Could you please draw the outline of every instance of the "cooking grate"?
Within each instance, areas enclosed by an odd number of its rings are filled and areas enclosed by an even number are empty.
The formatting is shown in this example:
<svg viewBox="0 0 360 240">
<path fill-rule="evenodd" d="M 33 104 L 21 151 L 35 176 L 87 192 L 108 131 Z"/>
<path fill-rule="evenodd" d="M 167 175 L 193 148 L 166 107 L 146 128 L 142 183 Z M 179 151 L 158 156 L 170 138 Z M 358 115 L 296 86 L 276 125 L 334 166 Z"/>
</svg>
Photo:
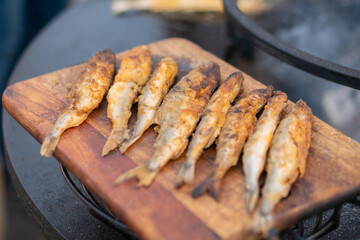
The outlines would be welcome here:
<svg viewBox="0 0 360 240">
<path fill-rule="evenodd" d="M 280 239 L 288 239 L 305 240 L 318 239 L 337 229 L 340 223 L 341 214 L 342 208 L 345 203 L 343 203 L 333 208 L 306 219 L 279 234 Z M 126 233 L 129 235 L 129 239 L 137 239 L 135 234 L 131 232 L 130 228 L 123 223 L 103 204 L 80 182 L 60 163 L 60 170 L 66 182 L 75 194 L 88 208 L 93 216 L 109 224 L 118 230 Z M 360 209 L 360 199 L 356 197 L 348 202 L 349 203 L 358 206 Z"/>
<path fill-rule="evenodd" d="M 129 227 L 122 223 L 112 212 L 93 195 L 85 186 L 72 176 L 66 168 L 60 163 L 60 169 L 63 176 L 66 182 L 75 194 L 89 209 L 91 214 L 96 217 L 109 224 L 119 230 L 128 234 L 130 239 L 137 239 L 135 235 L 129 228 Z"/>
</svg>

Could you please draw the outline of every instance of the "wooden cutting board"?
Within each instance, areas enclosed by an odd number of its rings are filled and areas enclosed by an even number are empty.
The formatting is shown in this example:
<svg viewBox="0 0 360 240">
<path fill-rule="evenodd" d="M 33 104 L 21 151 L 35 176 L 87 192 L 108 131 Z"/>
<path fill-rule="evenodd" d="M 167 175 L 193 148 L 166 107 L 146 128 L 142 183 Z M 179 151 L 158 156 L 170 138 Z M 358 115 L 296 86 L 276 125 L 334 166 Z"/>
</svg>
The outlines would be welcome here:
<svg viewBox="0 0 360 240">
<path fill-rule="evenodd" d="M 85 122 L 76 128 L 68 129 L 62 136 L 54 156 L 79 179 L 142 239 L 216 239 L 245 238 L 244 233 L 251 220 L 245 208 L 245 192 L 244 175 L 241 168 L 233 168 L 225 177 L 221 191 L 220 202 L 214 200 L 206 194 L 195 200 L 190 196 L 193 186 L 186 186 L 178 190 L 174 189 L 176 175 L 184 160 L 184 156 L 171 162 L 161 171 L 152 185 L 148 188 L 136 188 L 136 179 L 117 186 L 113 185 L 114 180 L 122 173 L 148 160 L 153 153 L 156 134 L 153 127 L 147 131 L 142 138 L 123 155 L 118 151 L 112 152 L 106 157 L 101 157 L 102 148 L 111 130 L 111 124 L 106 115 L 107 102 L 103 101 L 99 108 L 93 112 Z M 308 215 L 334 205 L 360 192 L 360 144 L 346 136 L 315 117 L 313 125 L 312 142 L 304 178 L 295 183 L 289 197 L 283 200 L 277 207 L 275 213 L 276 224 L 279 229 L 284 229 Z M 3 95 L 3 104 L 6 110 L 35 138 L 40 142 L 50 131 L 58 116 L 68 105 L 67 93 L 75 82 L 83 65 L 81 64 L 24 81 L 8 87 Z M 189 41 L 175 38 L 152 43 L 150 45 L 155 65 L 162 56 L 172 56 L 179 62 L 180 68 L 179 79 L 194 67 L 212 60 L 220 65 L 223 79 L 237 69 Z M 196 170 L 196 185 L 210 172 L 215 153 L 215 146 L 203 153 Z M 265 86 L 245 74 L 244 89 L 245 94 L 255 88 L 260 88 Z M 126 52 L 117 54 L 117 66 L 122 57 Z M 129 122 L 133 124 L 136 118 L 134 115 Z"/>
</svg>

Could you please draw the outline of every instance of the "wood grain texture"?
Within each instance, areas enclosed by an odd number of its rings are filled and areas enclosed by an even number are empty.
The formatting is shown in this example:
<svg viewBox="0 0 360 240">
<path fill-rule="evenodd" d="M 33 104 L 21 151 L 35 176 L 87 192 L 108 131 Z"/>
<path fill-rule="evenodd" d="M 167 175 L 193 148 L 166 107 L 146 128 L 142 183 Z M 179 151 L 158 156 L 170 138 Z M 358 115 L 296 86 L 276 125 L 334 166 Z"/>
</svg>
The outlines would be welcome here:
<svg viewBox="0 0 360 240">
<path fill-rule="evenodd" d="M 111 130 L 111 122 L 106 116 L 107 103 L 103 101 L 99 108 L 95 110 L 83 124 L 76 128 L 69 129 L 62 135 L 54 156 L 61 162 L 111 209 L 118 217 L 132 228 L 142 239 L 222 239 L 243 238 L 251 219 L 246 210 L 244 173 L 238 168 L 231 169 L 224 179 L 219 203 L 206 194 L 197 199 L 192 199 L 190 194 L 194 186 L 185 186 L 179 190 L 174 189 L 177 174 L 184 160 L 184 154 L 178 159 L 170 162 L 159 174 L 149 188 L 136 188 L 136 181 L 132 180 L 117 186 L 113 185 L 114 180 L 122 173 L 148 160 L 153 152 L 153 145 L 157 135 L 152 127 L 146 131 L 142 138 L 122 155 L 119 151 L 112 152 L 106 157 L 101 157 L 101 150 Z M 313 125 L 312 143 L 307 161 L 305 177 L 295 183 L 289 197 L 285 199 L 276 207 L 275 217 L 277 228 L 283 229 L 314 212 L 331 206 L 347 198 L 360 191 L 360 144 L 346 136 L 315 117 Z M 27 80 L 8 87 L 3 95 L 3 104 L 7 111 L 39 142 L 48 134 L 60 113 L 65 109 L 69 102 L 66 96 L 69 90 L 76 80 L 83 65 L 78 65 Z M 221 67 L 222 80 L 237 69 L 202 49 L 193 43 L 183 39 L 168 39 L 149 44 L 153 57 L 154 66 L 163 56 L 174 57 L 179 63 L 180 70 L 178 80 L 195 66 L 211 61 L 217 62 Z M 211 170 L 216 148 L 212 147 L 205 151 L 197 164 L 195 186 L 206 177 Z M 245 74 L 244 93 L 265 86 Z M 117 54 L 117 66 L 122 57 L 126 52 Z M 137 120 L 134 114 L 130 120 L 130 126 Z"/>
</svg>

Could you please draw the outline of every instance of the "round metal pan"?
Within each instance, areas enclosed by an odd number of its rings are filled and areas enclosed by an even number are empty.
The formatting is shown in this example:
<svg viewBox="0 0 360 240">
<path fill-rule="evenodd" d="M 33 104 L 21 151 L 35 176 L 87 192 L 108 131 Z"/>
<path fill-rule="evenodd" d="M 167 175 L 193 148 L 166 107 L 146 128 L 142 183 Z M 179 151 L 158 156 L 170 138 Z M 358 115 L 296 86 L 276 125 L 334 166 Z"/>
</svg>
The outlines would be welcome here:
<svg viewBox="0 0 360 240">
<path fill-rule="evenodd" d="M 275 37 L 253 21 L 239 9 L 235 0 L 223 0 L 224 8 L 230 28 L 232 28 L 236 31 L 241 32 L 242 36 L 247 38 L 256 46 L 282 61 L 309 73 L 330 81 L 357 89 L 360 89 L 360 71 L 343 66 L 318 57 L 293 47 Z"/>
</svg>

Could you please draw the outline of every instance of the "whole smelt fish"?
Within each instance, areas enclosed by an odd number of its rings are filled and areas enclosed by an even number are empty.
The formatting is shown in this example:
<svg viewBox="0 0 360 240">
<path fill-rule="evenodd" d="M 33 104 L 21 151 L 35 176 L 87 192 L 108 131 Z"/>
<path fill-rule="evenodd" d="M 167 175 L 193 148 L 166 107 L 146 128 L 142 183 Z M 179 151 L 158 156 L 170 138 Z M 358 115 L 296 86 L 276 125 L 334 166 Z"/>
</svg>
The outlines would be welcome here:
<svg viewBox="0 0 360 240">
<path fill-rule="evenodd" d="M 119 183 L 135 177 L 139 178 L 139 186 L 149 186 L 158 172 L 164 167 L 169 160 L 178 158 L 187 147 L 189 137 L 193 132 L 207 103 L 218 84 L 220 77 L 220 72 L 219 65 L 213 62 L 208 63 L 210 64 L 202 65 L 194 69 L 187 75 L 182 78 L 169 92 L 166 96 L 157 114 L 155 121 L 160 127 L 159 134 L 156 141 L 155 150 L 150 160 L 139 166 L 125 173 L 118 178 L 115 183 Z"/>
<path fill-rule="evenodd" d="M 233 166 L 237 164 L 240 154 L 246 141 L 256 122 L 256 115 L 258 112 L 264 105 L 273 92 L 273 87 L 271 86 L 264 89 L 259 89 L 251 91 L 245 98 L 241 99 L 232 107 L 230 109 L 226 117 L 225 123 L 220 133 L 219 138 L 217 143 L 215 165 L 215 169 L 192 193 L 192 197 L 197 197 L 203 194 L 205 191 L 210 190 L 209 194 L 217 200 L 219 200 L 219 192 L 222 180 L 227 171 Z"/>
<path fill-rule="evenodd" d="M 85 71 L 80 76 L 78 81 L 69 94 L 70 105 L 58 118 L 52 130 L 44 140 L 40 152 L 42 156 L 50 157 L 54 151 L 62 133 L 68 128 L 75 127 L 79 125 L 86 120 L 88 116 L 94 109 L 98 107 L 111 84 L 114 75 L 116 62 L 114 54 L 112 50 L 108 49 L 97 53 L 88 60 Z"/>
<path fill-rule="evenodd" d="M 179 68 L 177 63 L 174 58 L 169 57 L 165 57 L 158 63 L 151 78 L 147 83 L 143 89 L 141 90 L 141 94 L 138 99 L 138 110 L 137 121 L 134 128 L 130 138 L 123 143 L 120 148 L 121 152 L 124 153 L 127 149 L 129 147 L 138 140 L 149 127 L 154 123 L 154 119 L 157 111 L 162 101 L 167 93 L 173 82 L 178 73 Z"/>
<path fill-rule="evenodd" d="M 149 47 L 145 45 L 142 45 L 130 50 L 127 55 L 122 58 L 119 71 L 115 77 L 114 83 L 110 89 L 107 96 L 108 106 L 107 115 L 112 121 L 113 128 L 109 137 L 103 148 L 102 156 L 106 155 L 112 150 L 118 147 L 128 135 L 128 121 L 131 115 L 131 107 L 141 90 L 148 80 L 152 69 L 152 64 L 151 53 Z"/>
<path fill-rule="evenodd" d="M 280 123 L 274 135 L 268 155 L 266 167 L 267 175 L 266 181 L 262 191 L 262 196 L 257 213 L 260 218 L 261 224 L 256 224 L 256 226 L 260 226 L 264 237 L 272 227 L 273 223 L 271 215 L 275 207 L 280 200 L 288 195 L 292 184 L 299 178 L 303 176 L 305 171 L 306 159 L 309 151 L 311 139 L 312 118 L 312 114 L 311 110 L 304 101 L 299 100 L 289 113 Z"/>
<path fill-rule="evenodd" d="M 244 147 L 243 160 L 243 169 L 245 174 L 247 198 L 247 207 L 249 212 L 253 212 L 259 196 L 259 186 L 258 181 L 260 176 L 264 169 L 266 159 L 266 155 L 270 145 L 274 132 L 280 121 L 281 114 L 286 106 L 287 99 L 287 95 L 280 91 L 275 91 L 273 97 L 269 99 L 267 104 L 264 108 L 264 110 L 256 125 L 253 135 L 249 137 L 247 142 Z"/>
<path fill-rule="evenodd" d="M 202 114 L 201 120 L 190 143 L 188 151 L 186 155 L 186 161 L 180 170 L 177 179 L 176 187 L 180 187 L 184 183 L 192 183 L 194 179 L 196 162 L 200 156 L 204 148 L 209 148 L 218 136 L 225 121 L 226 115 L 231 106 L 231 104 L 239 93 L 241 88 L 244 77 L 241 72 L 235 72 L 228 77 L 215 93 L 214 93 Z"/>
</svg>

